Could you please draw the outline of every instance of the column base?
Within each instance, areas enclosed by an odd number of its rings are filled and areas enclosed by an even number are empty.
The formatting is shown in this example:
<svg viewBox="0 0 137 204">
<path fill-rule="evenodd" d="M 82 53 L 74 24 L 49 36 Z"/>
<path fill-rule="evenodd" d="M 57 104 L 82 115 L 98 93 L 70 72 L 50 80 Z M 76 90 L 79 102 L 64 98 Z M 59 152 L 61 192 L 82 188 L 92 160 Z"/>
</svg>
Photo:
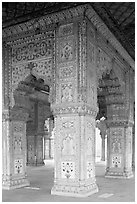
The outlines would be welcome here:
<svg viewBox="0 0 137 204">
<path fill-rule="evenodd" d="M 54 186 L 51 191 L 51 194 L 54 195 L 66 196 L 75 197 L 87 197 L 93 194 L 98 192 L 98 188 L 96 184 L 94 182 L 93 184 L 86 186 L 72 186 L 58 185 L 54 185 Z"/>
<path fill-rule="evenodd" d="M 5 190 L 10 190 L 20 188 L 25 187 L 30 185 L 30 182 L 25 178 L 21 178 L 17 179 L 12 179 L 4 181 L 3 180 L 2 189 Z"/>
<path fill-rule="evenodd" d="M 134 177 L 134 175 L 132 171 L 128 172 L 107 172 L 105 175 L 106 178 L 118 178 L 125 179 L 129 179 Z"/>
</svg>

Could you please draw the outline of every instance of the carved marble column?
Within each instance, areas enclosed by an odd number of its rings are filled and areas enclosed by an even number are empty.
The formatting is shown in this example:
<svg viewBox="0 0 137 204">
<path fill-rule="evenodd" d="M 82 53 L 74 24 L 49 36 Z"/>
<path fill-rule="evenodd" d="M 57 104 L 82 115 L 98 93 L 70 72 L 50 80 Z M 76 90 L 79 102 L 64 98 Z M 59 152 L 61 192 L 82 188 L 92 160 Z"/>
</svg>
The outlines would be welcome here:
<svg viewBox="0 0 137 204">
<path fill-rule="evenodd" d="M 119 81 L 120 83 L 116 85 L 117 84 L 113 83 L 114 86 L 108 87 L 109 93 L 106 98 L 107 104 L 107 116 L 108 122 L 107 120 L 108 130 L 108 137 L 107 158 L 107 162 L 106 177 L 123 178 L 129 178 L 133 177 L 132 168 L 132 138 L 133 116 L 133 110 L 132 89 L 132 85 L 131 81 L 133 81 L 133 79 L 131 75 L 129 70 L 124 76 L 125 76 L 125 83 L 122 84 L 120 80 Z M 112 81 L 117 80 L 115 76 L 111 78 Z"/>
<path fill-rule="evenodd" d="M 43 149 L 43 145 L 44 129 L 45 115 L 44 111 L 45 111 L 44 107 L 44 103 L 40 101 L 38 101 L 37 118 L 37 125 L 36 140 L 36 164 L 38 165 L 42 165 L 44 164 Z"/>
<path fill-rule="evenodd" d="M 81 197 L 85 197 L 97 192 L 98 192 L 98 188 L 96 184 L 95 173 L 95 119 L 97 112 L 97 99 L 95 61 L 95 31 L 91 27 L 86 20 L 81 19 L 80 22 L 73 22 L 66 25 L 62 25 L 57 28 L 56 49 L 56 64 L 54 84 L 56 85 L 51 88 L 56 92 L 51 92 L 51 106 L 55 119 L 55 155 L 54 153 L 55 166 L 54 185 L 51 191 L 51 194 L 67 196 Z M 87 30 L 90 26 L 91 30 Z M 91 52 L 87 52 L 88 48 Z"/>
<path fill-rule="evenodd" d="M 3 189 L 12 189 L 26 186 L 30 185 L 27 179 L 26 168 L 26 123 L 28 116 L 27 110 L 19 105 L 21 100 L 23 104 L 27 99 L 28 98 L 24 98 L 25 96 L 21 94 L 20 97 L 18 94 L 18 101 L 17 99 L 16 104 L 11 110 L 7 112 L 3 112 Z"/>
<path fill-rule="evenodd" d="M 3 132 L 2 137 L 2 142 L 3 172 L 2 185 L 3 189 L 12 189 L 21 187 L 29 185 L 29 183 L 27 179 L 26 170 L 26 122 L 28 115 L 27 111 L 27 107 L 28 97 L 23 93 L 19 93 L 17 90 L 15 93 L 15 100 L 16 106 L 15 104 L 13 108 L 11 105 L 11 97 L 12 87 L 11 82 L 12 84 L 11 77 L 12 79 L 11 58 L 11 49 L 8 45 L 4 44 L 3 49 L 3 112 L 2 117 L 3 115 L 2 128 Z"/>
<path fill-rule="evenodd" d="M 50 147 L 49 145 L 50 153 L 49 151 L 50 158 L 52 158 L 53 160 L 54 156 L 54 137 L 53 133 L 54 125 L 54 119 L 52 118 L 50 118 L 49 125 L 50 141 L 49 140 L 50 144 Z"/>
<path fill-rule="evenodd" d="M 36 165 L 36 140 L 37 124 L 37 101 L 35 100 L 30 100 L 30 106 L 29 117 L 27 122 L 26 129 L 27 145 L 27 165 L 31 165 L 30 166 Z"/>
</svg>

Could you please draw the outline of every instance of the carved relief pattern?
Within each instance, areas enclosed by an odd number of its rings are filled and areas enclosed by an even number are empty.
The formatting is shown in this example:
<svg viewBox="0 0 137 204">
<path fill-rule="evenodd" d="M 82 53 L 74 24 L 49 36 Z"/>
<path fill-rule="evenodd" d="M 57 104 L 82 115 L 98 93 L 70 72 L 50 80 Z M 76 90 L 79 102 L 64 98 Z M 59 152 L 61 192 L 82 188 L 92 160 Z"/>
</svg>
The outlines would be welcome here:
<svg viewBox="0 0 137 204">
<path fill-rule="evenodd" d="M 19 82 L 26 78 L 29 74 L 30 72 L 30 70 L 29 70 L 27 65 L 23 64 L 20 65 L 12 67 L 12 92 L 14 92 L 14 91 L 17 87 Z"/>
<path fill-rule="evenodd" d="M 93 151 L 92 149 L 93 143 L 92 138 L 90 136 L 87 140 L 87 155 L 92 155 Z"/>
<path fill-rule="evenodd" d="M 24 129 L 23 124 L 22 124 L 19 122 L 14 122 L 14 124 L 13 131 L 16 132 L 22 132 Z"/>
<path fill-rule="evenodd" d="M 59 177 L 62 177 L 62 171 L 63 173 L 63 178 L 66 178 L 65 174 L 69 177 L 70 172 L 71 174 L 70 169 L 68 173 L 67 175 L 66 173 L 68 167 L 69 169 L 71 163 L 75 162 L 75 168 L 75 169 L 73 168 L 73 172 L 72 173 L 75 174 L 74 172 L 75 172 L 77 168 L 77 159 L 79 158 L 76 158 L 77 152 L 77 133 L 76 129 L 77 123 L 77 118 L 75 117 L 59 117 L 59 115 L 55 121 L 55 158 L 57 157 L 56 164 L 57 168 L 57 173 Z M 60 159 L 60 161 L 64 163 L 63 168 L 60 164 L 61 163 L 57 161 L 58 160 Z M 72 167 L 74 167 L 74 165 L 71 165 Z M 73 178 L 73 176 L 70 177 L 71 178 Z M 65 164 L 68 163 L 69 161 L 69 164 Z M 64 170 L 63 172 L 62 167 Z"/>
<path fill-rule="evenodd" d="M 124 133 L 124 129 L 122 128 L 111 128 L 111 137 L 123 137 Z"/>
<path fill-rule="evenodd" d="M 124 149 L 124 129 L 122 128 L 111 128 L 110 135 L 111 136 L 110 141 L 111 142 L 110 145 L 110 149 L 112 153 L 117 154 L 122 154 Z"/>
<path fill-rule="evenodd" d="M 90 63 L 93 64 L 95 63 L 95 48 L 93 44 L 89 42 L 89 52 L 88 50 L 89 54 Z"/>
<path fill-rule="evenodd" d="M 11 58 L 12 62 L 12 71 L 11 84 L 12 82 L 11 90 L 12 88 L 11 95 L 11 106 L 13 106 L 15 102 L 14 101 L 13 93 L 16 88 L 17 88 L 20 81 L 24 81 L 25 78 L 30 74 L 32 74 L 38 78 L 42 78 L 45 82 L 46 83 L 50 84 L 53 77 L 53 70 L 52 70 L 54 63 L 54 55 L 53 57 L 54 51 L 54 32 L 49 31 L 45 33 L 41 33 L 38 37 L 37 35 L 33 36 L 30 36 L 22 37 L 18 40 L 14 39 L 15 40 L 9 42 L 12 46 L 12 54 Z M 33 66 L 30 66 L 30 62 L 31 64 Z"/>
<path fill-rule="evenodd" d="M 11 68 L 11 47 L 9 46 L 5 43 L 2 44 L 4 44 L 3 47 L 3 51 L 2 55 L 3 59 L 2 58 L 3 65 L 2 63 L 3 69 L 2 75 L 3 74 L 4 74 L 3 81 L 3 88 L 4 94 L 3 92 L 3 97 L 2 97 L 4 101 L 4 106 L 7 107 L 10 105 L 10 96 L 12 87 L 11 84 L 11 73 L 12 75 Z"/>
<path fill-rule="evenodd" d="M 132 154 L 132 133 L 133 135 L 132 127 L 128 127 L 126 131 L 127 137 L 128 149 L 128 153 L 131 154 Z"/>
<path fill-rule="evenodd" d="M 59 31 L 59 36 L 62 37 L 66 36 L 67 35 L 72 35 L 73 33 L 73 23 L 69 24 L 60 26 Z"/>
<path fill-rule="evenodd" d="M 13 129 L 13 148 L 14 154 L 22 154 L 23 146 L 23 142 L 22 140 L 23 134 L 25 130 L 23 124 L 22 124 L 19 122 L 14 122 Z"/>
<path fill-rule="evenodd" d="M 94 152 L 94 147 L 95 143 L 94 138 L 95 137 L 94 133 L 95 135 L 94 128 L 93 124 L 95 124 L 91 121 L 92 120 L 87 118 L 86 123 L 86 135 L 87 139 L 86 144 L 87 144 L 86 148 L 87 156 L 91 156 L 89 157 L 93 158 Z"/>
<path fill-rule="evenodd" d="M 34 137 L 36 136 L 33 136 L 27 135 L 27 163 L 31 163 L 31 164 L 35 163 L 35 138 Z"/>
<path fill-rule="evenodd" d="M 21 137 L 14 137 L 14 148 L 15 154 L 17 152 L 18 153 L 22 151 L 22 141 Z"/>
<path fill-rule="evenodd" d="M 71 83 L 67 84 L 62 84 L 61 89 L 61 102 L 73 102 L 73 87 Z"/>
<path fill-rule="evenodd" d="M 127 129 L 126 127 L 126 153 L 127 151 L 126 158 L 126 162 L 127 168 L 131 168 L 132 166 L 132 133 L 133 135 L 132 131 L 132 127 L 128 127 Z"/>
<path fill-rule="evenodd" d="M 89 105 L 90 103 L 90 106 L 93 106 L 95 108 L 97 104 L 97 99 L 96 101 L 97 96 L 95 91 L 95 87 L 93 86 L 93 82 L 91 78 L 89 80 L 88 78 L 87 91 L 88 89 L 87 94 L 87 101 Z"/>
<path fill-rule="evenodd" d="M 121 156 L 117 156 L 119 155 L 115 156 L 112 156 L 112 167 L 115 168 L 121 168 Z"/>
<path fill-rule="evenodd" d="M 79 102 L 84 101 L 82 102 L 86 102 L 87 100 L 86 94 L 87 92 L 87 87 L 86 83 L 87 79 L 86 73 L 87 63 L 86 64 L 87 58 L 87 44 L 86 31 L 86 27 L 87 25 L 85 20 L 82 21 L 84 22 L 80 22 L 79 25 L 79 69 L 78 80 L 79 84 L 78 88 L 79 98 Z"/>
<path fill-rule="evenodd" d="M 67 121 L 66 123 L 65 121 L 62 125 L 63 128 L 70 128 L 74 127 L 74 122 L 72 121 Z"/>
<path fill-rule="evenodd" d="M 75 163 L 73 162 L 66 161 L 68 162 L 64 161 L 66 162 L 62 162 L 61 165 L 62 178 L 73 179 L 75 178 Z"/>
<path fill-rule="evenodd" d="M 75 147 L 76 149 L 75 144 L 76 146 L 75 141 L 75 130 L 74 121 L 72 120 L 66 120 L 66 121 L 62 123 L 62 133 L 61 133 L 63 137 L 62 140 L 62 146 L 61 150 L 62 156 L 67 155 L 71 156 L 74 155 L 75 155 Z"/>
<path fill-rule="evenodd" d="M 42 78 L 50 81 L 52 77 L 52 59 L 46 59 L 48 60 L 38 61 L 34 63 L 33 64 L 34 67 L 32 71 L 32 75 L 33 73 L 34 75 Z M 28 63 L 26 64 L 22 64 L 16 65 L 13 67 L 12 68 L 12 90 L 14 91 L 16 89 L 19 82 L 24 80 L 30 73 L 30 69 L 29 68 Z"/>
<path fill-rule="evenodd" d="M 69 39 L 71 40 L 65 40 L 64 42 L 60 42 L 60 55 L 59 53 L 60 58 L 60 62 L 64 62 L 73 60 L 74 58 L 74 43 L 73 39 Z"/>
<path fill-rule="evenodd" d="M 18 159 L 14 160 L 14 174 L 22 174 L 23 172 L 23 159 Z"/>
<path fill-rule="evenodd" d="M 112 153 L 122 153 L 122 151 L 121 140 L 117 138 L 116 138 L 112 140 L 112 148 L 111 146 L 112 150 Z"/>
<path fill-rule="evenodd" d="M 63 138 L 62 147 L 62 155 L 74 155 L 75 153 L 75 145 L 73 137 L 74 137 L 73 134 L 69 133 L 67 134 L 66 135 L 64 139 Z"/>
<path fill-rule="evenodd" d="M 33 74 L 36 76 L 40 77 L 47 80 L 51 81 L 52 75 L 52 59 L 48 59 L 34 63 L 34 67 L 32 73 Z"/>
<path fill-rule="evenodd" d="M 61 67 L 60 70 L 60 77 L 61 79 L 74 77 L 75 75 L 75 71 L 73 66 L 69 66 L 67 67 Z"/>
<path fill-rule="evenodd" d="M 76 86 L 76 41 L 73 28 L 74 26 L 72 22 L 71 24 L 63 25 L 60 26 L 58 32 L 57 44 L 56 49 L 57 49 L 56 54 L 57 55 L 56 58 L 57 68 L 56 72 L 57 76 L 59 76 L 60 77 L 56 78 L 56 92 L 57 94 L 56 99 L 56 103 L 64 103 L 65 105 L 65 102 L 74 102 L 74 97 L 76 98 L 75 94 Z"/>
<path fill-rule="evenodd" d="M 107 73 L 109 74 L 112 68 L 112 64 L 111 59 L 101 48 L 98 48 L 97 53 L 97 75 L 98 79 L 101 79 L 103 74 L 103 73 Z"/>
<path fill-rule="evenodd" d="M 12 63 L 25 62 L 29 60 L 33 60 L 43 57 L 48 58 L 46 57 L 52 58 L 52 39 L 48 39 L 40 41 L 37 42 L 35 41 L 28 44 L 23 45 L 17 48 L 13 48 L 12 57 Z"/>
<path fill-rule="evenodd" d="M 94 165 L 92 164 L 93 163 L 88 161 L 87 164 L 87 179 L 92 178 L 95 176 L 94 171 Z"/>
</svg>

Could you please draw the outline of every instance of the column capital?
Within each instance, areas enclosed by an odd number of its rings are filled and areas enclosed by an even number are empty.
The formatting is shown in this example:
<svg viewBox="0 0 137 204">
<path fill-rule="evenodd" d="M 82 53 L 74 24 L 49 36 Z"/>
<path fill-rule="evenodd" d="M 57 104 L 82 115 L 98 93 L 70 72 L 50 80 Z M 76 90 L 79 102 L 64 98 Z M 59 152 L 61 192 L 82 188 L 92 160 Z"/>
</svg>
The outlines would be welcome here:
<svg viewBox="0 0 137 204">
<path fill-rule="evenodd" d="M 128 126 L 132 127 L 134 123 L 134 121 L 122 120 L 113 121 L 115 120 L 109 120 L 105 122 L 107 123 L 106 124 L 108 128 L 111 127 L 120 127 L 118 126 L 126 127 L 130 127 Z"/>
<path fill-rule="evenodd" d="M 86 115 L 90 115 L 96 117 L 98 111 L 98 107 L 97 107 L 93 109 L 93 107 L 88 106 L 90 105 L 82 104 L 76 104 L 75 107 L 73 103 L 73 106 L 65 106 L 67 107 L 63 106 L 63 107 L 55 105 L 52 104 L 51 107 L 53 111 L 54 115 L 65 114 L 71 114 L 69 113 L 73 114 Z"/>
</svg>

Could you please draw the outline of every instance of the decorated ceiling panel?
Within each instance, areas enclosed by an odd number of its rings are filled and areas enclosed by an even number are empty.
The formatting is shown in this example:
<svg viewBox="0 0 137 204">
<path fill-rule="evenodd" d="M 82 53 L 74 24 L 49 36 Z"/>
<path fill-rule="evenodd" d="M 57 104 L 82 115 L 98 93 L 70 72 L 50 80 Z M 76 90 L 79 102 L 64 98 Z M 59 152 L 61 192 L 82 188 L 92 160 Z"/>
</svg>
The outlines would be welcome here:
<svg viewBox="0 0 137 204">
<path fill-rule="evenodd" d="M 87 3 L 91 4 L 94 9 L 102 19 L 111 31 L 120 42 L 134 60 L 135 56 L 135 3 L 133 2 L 89 2 Z M 2 25 L 3 29 L 13 25 L 21 23 L 47 14 L 63 10 L 69 8 L 74 7 L 81 4 L 86 4 L 83 2 L 3 2 L 2 5 Z"/>
</svg>

